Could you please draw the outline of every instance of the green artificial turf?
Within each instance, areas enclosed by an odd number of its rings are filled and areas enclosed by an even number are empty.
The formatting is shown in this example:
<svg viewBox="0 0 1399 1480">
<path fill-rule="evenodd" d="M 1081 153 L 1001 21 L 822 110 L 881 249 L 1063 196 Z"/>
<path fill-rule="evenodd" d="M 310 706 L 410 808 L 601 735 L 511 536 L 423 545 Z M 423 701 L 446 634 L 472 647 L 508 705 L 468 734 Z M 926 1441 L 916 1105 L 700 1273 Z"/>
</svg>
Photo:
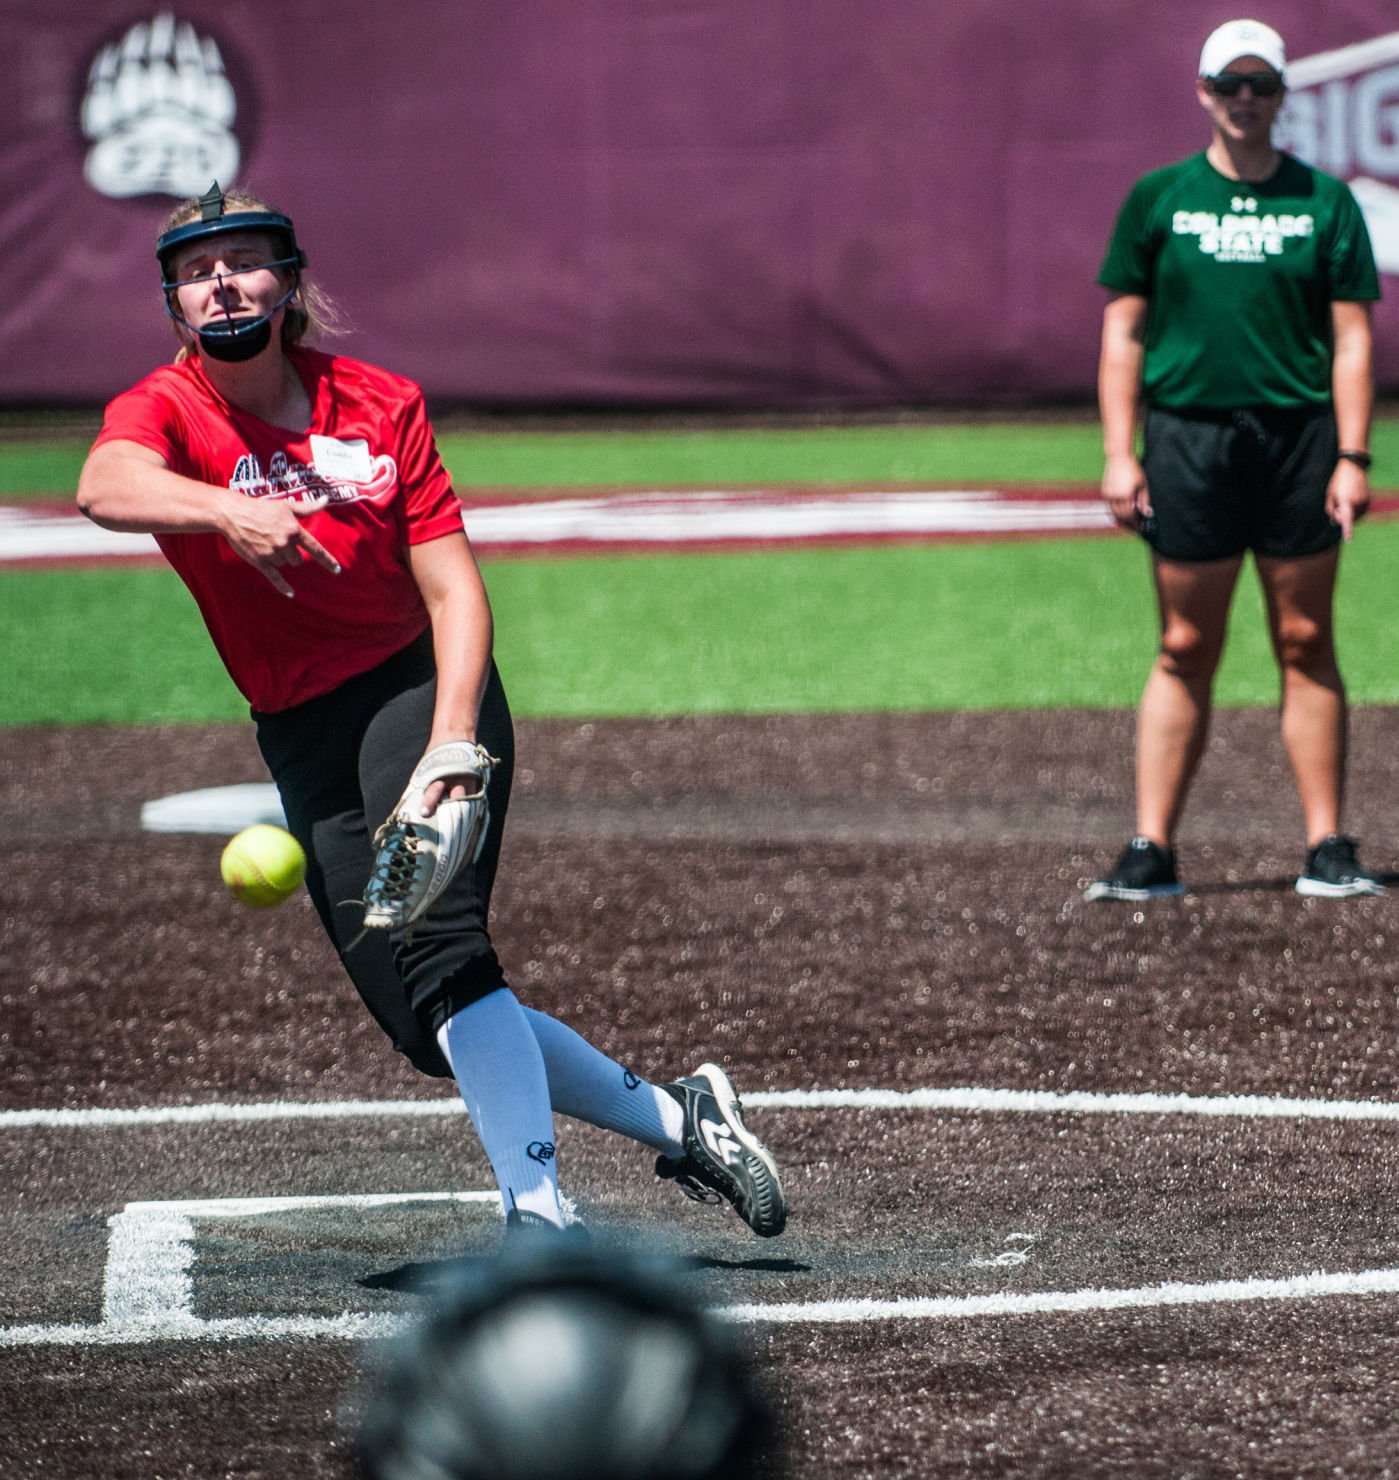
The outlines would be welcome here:
<svg viewBox="0 0 1399 1480">
<path fill-rule="evenodd" d="M 515 709 L 522 716 L 653 716 L 699 712 L 777 712 L 1131 706 L 1138 696 L 1155 640 L 1145 549 L 1132 539 L 1107 537 L 1040 541 L 492 562 L 484 566 L 497 618 L 497 653 Z M 0 571 L 0 724 L 149 723 L 234 718 L 247 712 L 217 661 L 192 602 L 174 575 L 161 569 L 53 571 Z M 1355 702 L 1399 703 L 1399 676 L 1385 614 L 1399 547 L 1399 522 L 1366 525 L 1345 557 L 1337 611 L 1343 663 Z M 1264 705 L 1275 702 L 1276 683 L 1254 577 L 1246 570 L 1236 602 L 1231 640 L 1216 691 L 1221 705 Z"/>
<path fill-rule="evenodd" d="M 667 487 L 743 487 L 784 483 L 887 484 L 1096 484 L 1102 470 L 1099 428 L 1087 421 L 896 425 L 678 431 L 517 432 L 447 433 L 440 438 L 441 452 L 457 486 L 463 490 L 606 486 Z M 89 439 L 72 438 L 0 442 L 0 499 L 68 498 L 74 490 Z M 1399 488 L 1399 417 L 1377 421 L 1374 440 L 1376 488 Z"/>
<path fill-rule="evenodd" d="M 445 436 L 440 443 L 444 458 L 460 488 L 547 486 L 751 487 L 774 484 L 995 483 L 1095 482 L 1101 473 L 1101 433 L 1094 424 L 962 424 L 672 432 L 564 433 L 541 435 Z"/>
<path fill-rule="evenodd" d="M 1138 695 L 1155 634 L 1145 555 L 1136 541 L 1112 538 L 497 562 L 486 566 L 498 626 L 498 651 L 516 709 L 523 715 L 655 715 L 691 712 L 998 708 L 1131 705 Z M 1099 472 L 1098 430 L 1090 423 L 1019 421 L 658 431 L 494 431 L 443 436 L 443 453 L 460 488 L 723 487 L 793 484 L 1092 484 Z M 246 709 L 217 663 L 192 603 L 172 573 L 155 569 L 32 570 L 0 566 L 0 724 L 190 721 L 241 716 Z M 1367 702 L 1399 701 L 1384 614 L 1399 525 L 1365 525 L 1347 558 L 1338 607 L 1343 657 L 1354 698 Z M 0 497 L 70 497 L 88 441 L 85 437 L 0 442 Z M 1218 685 L 1222 704 L 1271 704 L 1276 686 L 1250 575 L 1241 588 L 1235 632 Z M 1376 427 L 1377 485 L 1399 481 L 1399 420 L 1388 418 Z"/>
<path fill-rule="evenodd" d="M 78 476 L 91 441 L 68 438 L 52 440 L 0 442 L 0 498 L 8 500 L 69 497 L 76 491 Z"/>
</svg>

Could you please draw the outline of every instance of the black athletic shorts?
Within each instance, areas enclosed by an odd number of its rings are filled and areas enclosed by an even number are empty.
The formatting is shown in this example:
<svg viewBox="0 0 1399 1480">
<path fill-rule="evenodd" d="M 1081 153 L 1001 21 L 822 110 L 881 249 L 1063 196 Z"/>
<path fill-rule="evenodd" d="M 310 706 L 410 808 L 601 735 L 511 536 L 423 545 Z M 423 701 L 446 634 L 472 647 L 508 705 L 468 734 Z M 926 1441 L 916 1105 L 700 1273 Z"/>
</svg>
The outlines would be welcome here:
<svg viewBox="0 0 1399 1480">
<path fill-rule="evenodd" d="M 1338 447 L 1334 415 L 1329 408 L 1286 411 L 1259 409 L 1192 413 L 1149 406 L 1145 417 L 1143 464 L 1154 515 L 1142 524 L 1142 535 L 1157 554 L 1174 561 L 1213 561 L 1252 551 L 1264 557 L 1289 558 L 1318 554 L 1339 544 L 1341 531 L 1325 512 L 1325 492 L 1335 466 Z"/>
<path fill-rule="evenodd" d="M 488 787 L 490 822 L 478 860 L 462 868 L 411 932 L 362 931 L 362 895 L 374 862 L 373 833 L 394 806 L 427 745 L 434 712 L 437 674 L 429 629 L 398 654 L 322 696 L 273 714 L 254 712 L 258 744 L 279 791 L 289 828 L 308 854 L 307 888 L 325 929 L 366 1006 L 402 1052 L 424 1073 L 450 1075 L 435 1041 L 435 1030 L 454 1012 L 507 983 L 487 932 L 490 900 L 510 795 L 514 753 L 513 728 L 505 693 L 493 664 L 479 717 L 478 740 L 497 759 Z"/>
</svg>

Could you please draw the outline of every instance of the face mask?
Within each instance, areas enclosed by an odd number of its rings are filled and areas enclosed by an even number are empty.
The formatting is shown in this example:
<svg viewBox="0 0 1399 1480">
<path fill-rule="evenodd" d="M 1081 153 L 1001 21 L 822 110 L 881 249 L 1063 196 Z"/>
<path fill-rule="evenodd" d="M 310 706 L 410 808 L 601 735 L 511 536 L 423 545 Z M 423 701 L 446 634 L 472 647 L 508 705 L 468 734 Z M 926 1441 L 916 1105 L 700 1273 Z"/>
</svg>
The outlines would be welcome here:
<svg viewBox="0 0 1399 1480">
<path fill-rule="evenodd" d="M 267 348 L 271 340 L 271 324 L 270 315 L 252 321 L 216 323 L 204 327 L 196 332 L 200 353 L 213 359 L 225 362 L 241 362 L 254 358 Z"/>
<path fill-rule="evenodd" d="M 271 342 L 271 319 L 295 294 L 299 286 L 299 262 L 295 259 L 280 259 L 249 270 L 288 268 L 293 272 L 293 283 L 267 313 L 255 319 L 234 319 L 226 309 L 223 321 L 216 319 L 201 327 L 193 326 L 176 308 L 176 295 L 173 284 L 167 283 L 166 307 L 168 313 L 175 322 L 197 338 L 201 354 L 207 354 L 209 358 L 232 363 L 246 361 L 259 355 Z M 235 274 L 219 275 L 220 284 L 223 277 Z"/>
</svg>

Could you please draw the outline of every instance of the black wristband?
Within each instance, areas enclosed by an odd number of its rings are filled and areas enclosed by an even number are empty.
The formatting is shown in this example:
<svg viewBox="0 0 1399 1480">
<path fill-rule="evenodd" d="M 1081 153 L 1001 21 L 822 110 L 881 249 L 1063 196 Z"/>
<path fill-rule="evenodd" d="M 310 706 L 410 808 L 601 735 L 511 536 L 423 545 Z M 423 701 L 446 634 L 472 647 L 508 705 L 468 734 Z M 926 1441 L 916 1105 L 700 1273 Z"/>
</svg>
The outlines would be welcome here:
<svg viewBox="0 0 1399 1480">
<path fill-rule="evenodd" d="M 1352 462 L 1363 470 L 1367 470 L 1371 467 L 1372 461 L 1371 453 L 1355 450 L 1342 450 L 1337 453 L 1337 461 L 1343 460 Z"/>
</svg>

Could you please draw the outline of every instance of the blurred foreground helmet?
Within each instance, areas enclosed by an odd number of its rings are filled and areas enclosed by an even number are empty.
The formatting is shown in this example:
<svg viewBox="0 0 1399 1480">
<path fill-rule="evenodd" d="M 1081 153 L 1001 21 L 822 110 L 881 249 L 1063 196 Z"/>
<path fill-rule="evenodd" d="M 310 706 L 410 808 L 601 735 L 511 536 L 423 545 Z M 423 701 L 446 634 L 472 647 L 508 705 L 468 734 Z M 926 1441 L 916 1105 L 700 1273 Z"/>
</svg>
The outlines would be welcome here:
<svg viewBox="0 0 1399 1480">
<path fill-rule="evenodd" d="M 767 1411 L 753 1386 L 731 1331 L 680 1294 L 684 1277 L 670 1261 L 616 1255 L 554 1238 L 517 1238 L 494 1260 L 477 1262 L 454 1281 L 436 1313 L 390 1351 L 376 1381 L 371 1379 L 359 1438 L 360 1458 L 372 1480 L 663 1480 L 740 1480 L 749 1474 L 771 1430 Z"/>
</svg>

